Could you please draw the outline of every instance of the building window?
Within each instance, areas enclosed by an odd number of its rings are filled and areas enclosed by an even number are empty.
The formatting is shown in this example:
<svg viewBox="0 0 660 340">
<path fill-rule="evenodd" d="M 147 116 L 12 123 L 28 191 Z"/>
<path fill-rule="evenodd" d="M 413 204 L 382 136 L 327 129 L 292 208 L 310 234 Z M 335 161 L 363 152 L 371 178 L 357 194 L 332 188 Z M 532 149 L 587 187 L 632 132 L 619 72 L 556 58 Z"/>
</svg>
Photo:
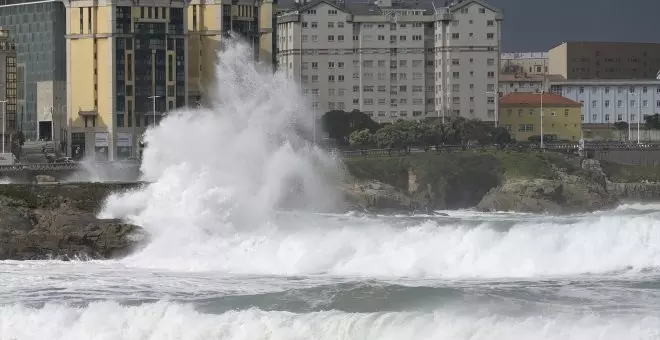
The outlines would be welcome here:
<svg viewBox="0 0 660 340">
<path fill-rule="evenodd" d="M 494 33 L 487 33 L 487 39 L 494 39 Z"/>
</svg>

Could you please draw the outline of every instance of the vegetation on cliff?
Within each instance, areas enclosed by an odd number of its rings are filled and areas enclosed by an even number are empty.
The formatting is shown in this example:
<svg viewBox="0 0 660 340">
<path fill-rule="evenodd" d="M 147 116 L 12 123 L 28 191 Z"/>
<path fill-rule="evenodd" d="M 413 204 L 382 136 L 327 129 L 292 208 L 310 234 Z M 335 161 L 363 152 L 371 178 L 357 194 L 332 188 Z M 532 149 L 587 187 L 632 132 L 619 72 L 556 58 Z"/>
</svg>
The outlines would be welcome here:
<svg viewBox="0 0 660 340">
<path fill-rule="evenodd" d="M 409 194 L 414 200 L 425 203 L 427 209 L 447 209 L 468 208 L 477 206 L 491 190 L 512 182 L 525 183 L 526 186 L 537 186 L 542 184 L 536 180 L 545 180 L 543 187 L 549 187 L 560 182 L 570 175 L 572 182 L 584 182 L 585 190 L 596 190 L 592 183 L 602 186 L 596 178 L 562 155 L 550 153 L 512 152 L 494 151 L 490 152 L 478 151 L 458 151 L 438 154 L 434 153 L 415 153 L 398 157 L 366 158 L 352 158 L 344 160 L 347 170 L 355 177 L 362 180 L 374 179 L 393 186 Z M 553 187 L 552 191 L 557 191 L 557 187 Z"/>
</svg>

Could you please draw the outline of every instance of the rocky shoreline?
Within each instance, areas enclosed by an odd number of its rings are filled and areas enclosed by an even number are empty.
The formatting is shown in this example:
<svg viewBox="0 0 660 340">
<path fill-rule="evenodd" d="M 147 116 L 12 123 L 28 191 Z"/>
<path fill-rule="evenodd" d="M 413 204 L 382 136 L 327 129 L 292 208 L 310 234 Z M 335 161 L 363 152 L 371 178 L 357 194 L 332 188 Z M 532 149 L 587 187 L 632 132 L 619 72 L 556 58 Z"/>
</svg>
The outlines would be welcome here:
<svg viewBox="0 0 660 340">
<path fill-rule="evenodd" d="M 540 157 L 531 161 L 529 155 L 506 155 L 499 159 L 486 155 L 463 155 L 375 160 L 365 160 L 361 163 L 348 164 L 348 173 L 341 187 L 347 210 L 371 213 L 428 213 L 434 210 L 473 208 L 483 211 L 507 211 L 561 214 L 588 212 L 613 208 L 619 204 L 617 193 L 628 192 L 620 189 L 613 190 L 604 173 L 599 169 L 583 169 L 578 160 Z M 69 259 L 80 257 L 99 259 L 120 257 L 128 254 L 149 237 L 141 227 L 118 220 L 103 220 L 96 217 L 106 197 L 113 192 L 137 189 L 145 183 L 78 183 L 62 184 L 54 183 L 52 178 L 37 178 L 34 184 L 12 184 L 0 185 L 0 260 Z"/>
<path fill-rule="evenodd" d="M 86 183 L 82 184 L 16 184 L 0 185 L 0 260 L 70 259 L 82 257 L 98 259 L 119 257 L 128 254 L 136 246 L 145 240 L 147 235 L 140 227 L 117 220 L 104 220 L 96 218 L 96 212 L 100 209 L 104 199 L 112 192 L 131 189 L 141 185 L 137 183 L 117 184 Z"/>
</svg>

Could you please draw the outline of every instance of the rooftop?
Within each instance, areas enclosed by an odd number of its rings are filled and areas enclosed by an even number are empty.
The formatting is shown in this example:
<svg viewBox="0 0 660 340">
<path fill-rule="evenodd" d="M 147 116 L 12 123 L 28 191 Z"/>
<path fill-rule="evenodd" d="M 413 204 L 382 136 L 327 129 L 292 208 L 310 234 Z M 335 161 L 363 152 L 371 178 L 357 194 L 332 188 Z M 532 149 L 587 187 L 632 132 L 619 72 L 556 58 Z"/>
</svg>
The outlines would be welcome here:
<svg viewBox="0 0 660 340">
<path fill-rule="evenodd" d="M 546 75 L 534 74 L 513 74 L 501 73 L 499 79 L 500 82 L 541 82 L 545 80 L 548 81 L 561 81 L 565 80 L 563 76 L 559 75 L 551 74 Z"/>
<path fill-rule="evenodd" d="M 582 104 L 564 97 L 557 94 L 545 92 L 546 93 L 531 93 L 515 92 L 505 96 L 500 99 L 500 105 L 511 105 L 540 106 L 542 101 L 543 105 L 547 105 L 549 106 L 554 105 L 558 106 L 581 107 Z"/>
<path fill-rule="evenodd" d="M 298 9 L 295 4 L 288 6 L 284 5 L 280 8 L 284 10 L 282 14 L 296 10 L 303 11 L 312 8 L 321 3 L 325 3 L 354 15 L 383 15 L 392 11 L 396 12 L 410 10 L 422 11 L 422 15 L 433 15 L 438 10 L 448 9 L 450 11 L 455 11 L 468 4 L 472 3 L 476 3 L 499 13 L 499 10 L 493 7 L 485 0 L 438 0 L 434 1 L 420 0 L 391 0 L 391 6 L 387 5 L 383 5 L 378 1 L 360 1 L 334 0 L 300 0 L 300 6 Z"/>
<path fill-rule="evenodd" d="M 548 57 L 548 52 L 515 52 L 513 53 L 502 53 L 501 55 L 501 59 L 508 60 L 531 59 L 547 59 Z"/>
</svg>

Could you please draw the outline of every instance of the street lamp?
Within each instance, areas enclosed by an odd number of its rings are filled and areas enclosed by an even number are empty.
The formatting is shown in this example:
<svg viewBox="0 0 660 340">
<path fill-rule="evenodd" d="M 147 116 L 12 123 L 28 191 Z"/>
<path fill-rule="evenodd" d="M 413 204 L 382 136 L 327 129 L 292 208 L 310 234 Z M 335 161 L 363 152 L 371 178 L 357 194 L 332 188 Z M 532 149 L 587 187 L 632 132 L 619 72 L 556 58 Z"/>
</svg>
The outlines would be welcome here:
<svg viewBox="0 0 660 340">
<path fill-rule="evenodd" d="M 486 92 L 487 95 L 491 95 L 495 96 L 494 102 L 495 104 L 495 125 L 496 129 L 498 127 L 499 115 L 499 92 L 497 92 L 490 91 Z"/>
<path fill-rule="evenodd" d="M 55 142 L 54 129 L 54 114 L 53 116 L 54 111 L 52 106 L 49 107 L 49 111 L 51 118 L 51 137 L 53 144 L 54 151 L 55 150 L 57 150 L 57 146 Z"/>
<path fill-rule="evenodd" d="M 5 139 L 6 130 L 5 132 L 6 126 L 6 108 L 7 100 L 2 100 L 4 101 L 0 101 L 3 105 L 2 124 L 2 152 L 4 155 L 5 151 Z"/>
<path fill-rule="evenodd" d="M 162 96 L 155 95 L 147 97 L 153 99 L 153 112 L 152 110 L 153 118 L 153 124 L 155 127 L 156 121 L 156 98 L 160 98 Z"/>
<path fill-rule="evenodd" d="M 540 137 L 541 137 L 540 141 L 540 145 L 541 149 L 544 149 L 544 144 L 543 125 L 543 118 L 544 114 L 543 109 L 543 98 L 545 93 L 545 89 L 541 89 L 541 93 L 534 93 L 538 95 L 540 94 L 541 95 L 540 100 Z"/>
<path fill-rule="evenodd" d="M 629 91 L 628 96 L 633 96 L 638 97 L 638 107 L 637 128 L 637 144 L 640 144 L 640 131 L 641 109 L 641 97 L 638 93 L 630 92 Z M 630 115 L 629 104 L 628 107 L 628 129 L 629 141 L 633 140 L 632 139 L 631 136 Z"/>
<path fill-rule="evenodd" d="M 317 141 L 317 131 L 316 133 L 317 127 L 316 128 L 317 123 L 317 113 L 318 97 L 318 93 L 316 93 L 312 92 L 313 104 L 312 102 L 313 110 L 313 142 L 316 143 Z"/>
</svg>

